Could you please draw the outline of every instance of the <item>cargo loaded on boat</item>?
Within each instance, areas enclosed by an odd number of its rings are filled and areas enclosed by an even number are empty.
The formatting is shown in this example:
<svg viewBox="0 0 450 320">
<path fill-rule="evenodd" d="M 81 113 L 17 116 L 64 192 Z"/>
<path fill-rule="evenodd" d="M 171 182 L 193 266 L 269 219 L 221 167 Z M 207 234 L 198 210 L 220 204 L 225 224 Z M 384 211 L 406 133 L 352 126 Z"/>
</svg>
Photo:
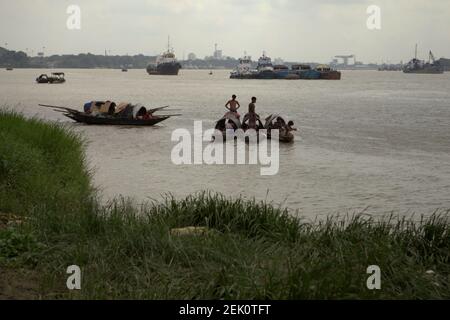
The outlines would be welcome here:
<svg viewBox="0 0 450 320">
<path fill-rule="evenodd" d="M 326 65 L 319 65 L 314 69 L 320 73 L 320 78 L 318 79 L 331 80 L 340 80 L 341 78 L 341 72 L 336 70 L 333 70 L 330 66 Z"/>
</svg>

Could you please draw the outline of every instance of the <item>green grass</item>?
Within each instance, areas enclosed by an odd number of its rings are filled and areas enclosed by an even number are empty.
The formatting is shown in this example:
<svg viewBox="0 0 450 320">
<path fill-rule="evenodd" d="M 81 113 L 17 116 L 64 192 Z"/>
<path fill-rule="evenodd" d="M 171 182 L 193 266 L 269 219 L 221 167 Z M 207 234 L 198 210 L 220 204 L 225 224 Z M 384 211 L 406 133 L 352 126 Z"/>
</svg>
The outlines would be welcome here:
<svg viewBox="0 0 450 320">
<path fill-rule="evenodd" d="M 0 117 L 0 211 L 24 215 L 24 222 L 0 229 L 0 266 L 19 267 L 37 271 L 41 276 L 41 292 L 44 298 L 105 299 L 129 298 L 146 299 L 415 299 L 450 299 L 450 225 L 448 212 L 437 213 L 416 222 L 394 216 L 379 220 L 363 215 L 355 215 L 342 218 L 331 217 L 324 221 L 308 223 L 294 217 L 286 210 L 261 202 L 232 199 L 213 192 L 203 192 L 178 201 L 169 195 L 163 200 L 138 207 L 126 199 L 118 199 L 106 205 L 98 203 L 95 192 L 90 185 L 90 174 L 86 169 L 82 140 L 72 132 L 57 125 L 30 120 L 9 112 L 1 112 Z M 67 265 L 78 264 L 82 270 L 82 291 L 70 291 L 65 288 Z M 366 270 L 369 265 L 378 265 L 381 269 L 381 290 L 368 291 Z M 171 235 L 170 229 L 188 226 L 207 227 L 210 231 L 203 235 Z"/>
</svg>

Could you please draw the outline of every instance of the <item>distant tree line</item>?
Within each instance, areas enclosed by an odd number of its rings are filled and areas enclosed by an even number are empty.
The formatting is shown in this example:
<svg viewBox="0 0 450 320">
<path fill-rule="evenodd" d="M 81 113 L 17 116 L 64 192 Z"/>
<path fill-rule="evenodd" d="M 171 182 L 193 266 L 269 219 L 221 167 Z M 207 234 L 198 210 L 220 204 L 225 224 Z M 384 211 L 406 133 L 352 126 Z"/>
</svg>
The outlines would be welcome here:
<svg viewBox="0 0 450 320">
<path fill-rule="evenodd" d="M 141 54 L 132 56 L 121 56 L 95 55 L 90 53 L 74 55 L 54 55 L 46 57 L 30 57 L 25 53 L 21 51 L 17 52 L 4 49 L 0 47 L 0 67 L 29 68 L 140 68 L 138 69 L 146 68 L 148 64 L 155 61 L 157 57 L 145 56 Z"/>
<path fill-rule="evenodd" d="M 112 69 L 125 68 L 145 69 L 149 63 L 155 63 L 157 57 L 153 56 L 146 56 L 141 54 L 130 56 L 95 55 L 90 53 L 74 55 L 54 55 L 46 57 L 31 57 L 22 51 L 13 51 L 0 47 L 0 67 L 4 68 L 8 67 L 19 68 L 108 68 Z M 223 59 L 200 59 L 180 61 L 184 69 L 234 69 L 240 60 L 230 57 Z M 441 58 L 437 61 L 443 66 L 446 71 L 450 71 L 450 59 Z M 290 66 L 293 62 L 287 62 L 286 65 Z M 253 66 L 256 67 L 256 61 Z"/>
<path fill-rule="evenodd" d="M 25 52 L 19 51 L 17 51 L 19 52 L 6 50 L 5 48 L 0 47 L 0 66 L 3 67 L 28 67 L 29 63 L 29 58 Z"/>
</svg>

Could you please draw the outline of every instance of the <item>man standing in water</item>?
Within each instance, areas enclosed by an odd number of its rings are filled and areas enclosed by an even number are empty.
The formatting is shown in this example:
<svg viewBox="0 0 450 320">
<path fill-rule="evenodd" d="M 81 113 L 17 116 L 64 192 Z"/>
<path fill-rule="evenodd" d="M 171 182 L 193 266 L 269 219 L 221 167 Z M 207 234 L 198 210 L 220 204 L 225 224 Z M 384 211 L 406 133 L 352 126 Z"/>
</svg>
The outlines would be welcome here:
<svg viewBox="0 0 450 320">
<path fill-rule="evenodd" d="M 257 98 L 256 97 L 252 97 L 251 102 L 249 105 L 249 109 L 248 113 L 244 116 L 243 123 L 244 125 L 248 120 L 248 129 L 257 129 L 257 120 L 259 120 L 259 115 L 255 112 L 256 106 L 256 102 Z"/>
<path fill-rule="evenodd" d="M 232 95 L 232 99 L 227 102 L 225 106 L 229 111 L 229 112 L 234 113 L 237 118 L 241 117 L 237 110 L 240 108 L 240 104 L 239 103 L 236 99 L 237 98 L 236 95 Z"/>
</svg>

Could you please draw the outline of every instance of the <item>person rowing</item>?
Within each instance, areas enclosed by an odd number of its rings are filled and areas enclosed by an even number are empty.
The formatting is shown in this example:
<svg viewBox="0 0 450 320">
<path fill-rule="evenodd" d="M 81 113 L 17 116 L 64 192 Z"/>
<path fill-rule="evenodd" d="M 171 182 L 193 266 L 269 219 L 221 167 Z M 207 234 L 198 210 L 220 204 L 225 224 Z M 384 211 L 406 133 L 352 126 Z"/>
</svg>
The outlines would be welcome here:
<svg viewBox="0 0 450 320">
<path fill-rule="evenodd" d="M 240 117 L 240 115 L 237 110 L 240 108 L 240 104 L 239 103 L 236 99 L 237 98 L 236 95 L 232 95 L 232 99 L 227 102 L 225 106 L 225 108 L 229 110 L 230 111 L 226 113 L 228 114 L 231 113 L 239 119 Z"/>
</svg>

